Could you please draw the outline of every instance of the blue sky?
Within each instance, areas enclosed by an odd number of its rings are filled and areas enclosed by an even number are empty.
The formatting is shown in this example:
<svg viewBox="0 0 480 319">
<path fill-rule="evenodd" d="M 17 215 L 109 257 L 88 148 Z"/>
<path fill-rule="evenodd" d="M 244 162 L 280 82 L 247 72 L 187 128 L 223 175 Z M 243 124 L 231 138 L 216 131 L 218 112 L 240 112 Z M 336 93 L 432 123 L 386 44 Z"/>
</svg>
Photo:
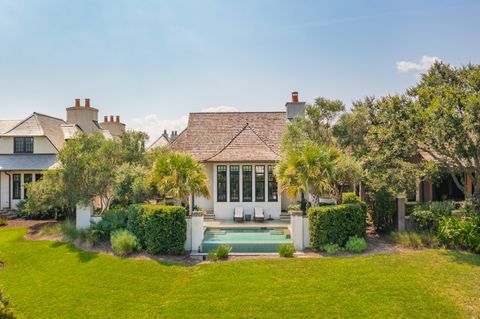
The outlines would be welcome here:
<svg viewBox="0 0 480 319">
<path fill-rule="evenodd" d="M 65 118 L 65 107 L 72 105 L 75 98 L 91 97 L 93 105 L 100 107 L 100 115 L 119 114 L 130 127 L 143 128 L 155 137 L 164 129 L 180 129 L 184 126 L 188 112 L 217 109 L 252 111 L 282 110 L 292 90 L 299 90 L 301 99 L 310 102 L 317 96 L 342 99 L 348 107 L 352 101 L 368 95 L 380 95 L 399 92 L 414 84 L 420 72 L 436 57 L 451 64 L 480 63 L 480 1 L 474 1 L 247 1 L 52 1 L 0 0 L 0 118 L 22 118 L 35 111 Z"/>
</svg>

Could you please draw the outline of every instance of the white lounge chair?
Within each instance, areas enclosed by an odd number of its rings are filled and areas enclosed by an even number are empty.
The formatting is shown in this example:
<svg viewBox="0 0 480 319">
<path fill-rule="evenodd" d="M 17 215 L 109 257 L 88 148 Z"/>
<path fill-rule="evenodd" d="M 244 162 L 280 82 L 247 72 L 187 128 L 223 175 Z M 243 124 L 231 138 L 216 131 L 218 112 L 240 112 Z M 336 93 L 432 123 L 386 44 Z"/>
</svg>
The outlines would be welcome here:
<svg viewBox="0 0 480 319">
<path fill-rule="evenodd" d="M 264 212 L 262 207 L 255 207 L 254 210 L 254 220 L 257 221 L 262 221 L 262 223 L 265 219 Z"/>
<path fill-rule="evenodd" d="M 235 207 L 234 212 L 234 221 L 239 222 L 243 222 L 244 220 L 244 214 L 243 207 Z"/>
</svg>

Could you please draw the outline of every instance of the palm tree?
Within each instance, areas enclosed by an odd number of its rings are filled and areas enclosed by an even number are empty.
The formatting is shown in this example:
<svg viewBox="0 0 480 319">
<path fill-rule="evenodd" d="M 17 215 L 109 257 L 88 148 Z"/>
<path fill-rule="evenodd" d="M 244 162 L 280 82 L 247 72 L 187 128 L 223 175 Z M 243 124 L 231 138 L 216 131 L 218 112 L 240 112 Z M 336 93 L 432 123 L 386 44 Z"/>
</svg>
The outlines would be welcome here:
<svg viewBox="0 0 480 319">
<path fill-rule="evenodd" d="M 318 197 L 325 194 L 329 194 L 333 192 L 334 185 L 333 181 L 335 176 L 335 163 L 339 156 L 339 152 L 334 148 L 323 145 L 319 145 L 310 141 L 308 141 L 299 147 L 286 153 L 283 159 L 276 165 L 276 174 L 280 189 L 287 192 L 288 197 L 294 199 L 300 192 L 302 195 L 302 200 L 304 195 L 312 194 Z"/>
<path fill-rule="evenodd" d="M 164 198 L 174 198 L 183 203 L 187 203 L 189 195 L 199 194 L 209 199 L 210 195 L 208 188 L 208 176 L 203 172 L 202 164 L 189 155 L 178 152 L 165 152 L 158 157 L 153 169 L 151 176 L 151 181 L 156 184 L 160 195 Z"/>
</svg>

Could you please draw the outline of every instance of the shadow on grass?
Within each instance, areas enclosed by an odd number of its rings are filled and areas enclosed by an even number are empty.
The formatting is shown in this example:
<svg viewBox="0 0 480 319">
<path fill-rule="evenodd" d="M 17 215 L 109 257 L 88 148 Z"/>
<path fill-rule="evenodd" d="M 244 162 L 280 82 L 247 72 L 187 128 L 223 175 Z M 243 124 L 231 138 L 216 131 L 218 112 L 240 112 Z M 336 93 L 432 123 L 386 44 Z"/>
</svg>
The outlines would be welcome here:
<svg viewBox="0 0 480 319">
<path fill-rule="evenodd" d="M 67 248 L 69 252 L 76 253 L 78 258 L 81 263 L 85 263 L 90 261 L 96 258 L 98 258 L 98 253 L 86 251 L 83 250 L 78 248 L 72 244 L 70 243 L 58 242 L 54 242 L 49 245 L 53 248 L 63 247 Z"/>
<path fill-rule="evenodd" d="M 480 255 L 475 254 L 470 252 L 458 250 L 448 250 L 442 253 L 444 254 L 444 255 L 452 258 L 452 260 L 458 263 L 465 264 L 469 264 L 475 266 L 480 266 Z"/>
</svg>

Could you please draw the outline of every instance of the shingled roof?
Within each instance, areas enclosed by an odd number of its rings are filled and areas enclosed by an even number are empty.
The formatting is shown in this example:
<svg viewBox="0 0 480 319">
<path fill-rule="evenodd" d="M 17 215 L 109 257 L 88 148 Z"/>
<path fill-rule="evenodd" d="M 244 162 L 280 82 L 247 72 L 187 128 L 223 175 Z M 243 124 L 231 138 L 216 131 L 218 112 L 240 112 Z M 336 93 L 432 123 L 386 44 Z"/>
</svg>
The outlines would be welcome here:
<svg viewBox="0 0 480 319">
<path fill-rule="evenodd" d="M 171 145 L 172 149 L 190 154 L 200 161 L 210 162 L 279 161 L 279 148 L 281 137 L 286 128 L 288 123 L 285 112 L 237 112 L 209 113 L 191 113 L 187 127 Z"/>
<path fill-rule="evenodd" d="M 63 146 L 64 140 L 64 135 L 61 125 L 66 124 L 64 120 L 38 113 L 34 113 L 22 121 L 19 122 L 8 130 L 2 133 L 1 135 L 6 136 L 46 136 L 57 149 L 59 149 Z"/>
</svg>

